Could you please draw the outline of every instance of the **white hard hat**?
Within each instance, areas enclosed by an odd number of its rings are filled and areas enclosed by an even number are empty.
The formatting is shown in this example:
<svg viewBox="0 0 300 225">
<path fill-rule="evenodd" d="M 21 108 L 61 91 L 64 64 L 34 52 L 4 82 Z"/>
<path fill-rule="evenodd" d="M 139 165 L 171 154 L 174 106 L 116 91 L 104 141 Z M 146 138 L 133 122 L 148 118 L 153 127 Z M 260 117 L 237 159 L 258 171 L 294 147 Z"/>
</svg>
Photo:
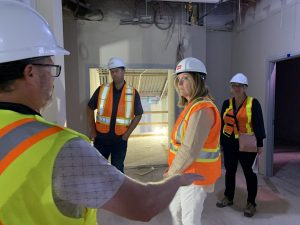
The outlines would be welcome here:
<svg viewBox="0 0 300 225">
<path fill-rule="evenodd" d="M 47 22 L 40 14 L 30 7 L 18 1 L 4 0 L 0 0 L 0 63 L 2 63 L 24 59 L 44 56 L 61 55 L 67 55 L 70 53 L 58 45 L 54 36 Z"/>
<path fill-rule="evenodd" d="M 207 73 L 205 65 L 199 60 L 195 58 L 191 57 L 188 57 L 179 62 L 177 66 L 176 67 L 175 73 L 177 74 L 185 72 L 197 72 L 202 73 L 206 75 Z"/>
<path fill-rule="evenodd" d="M 243 84 L 248 86 L 248 80 L 246 76 L 242 73 L 238 73 L 234 75 L 230 81 L 230 83 L 236 83 Z"/>
<path fill-rule="evenodd" d="M 124 63 L 121 59 L 116 57 L 113 57 L 109 59 L 108 65 L 108 69 L 112 69 L 120 67 L 124 67 L 125 69 L 125 65 Z"/>
</svg>

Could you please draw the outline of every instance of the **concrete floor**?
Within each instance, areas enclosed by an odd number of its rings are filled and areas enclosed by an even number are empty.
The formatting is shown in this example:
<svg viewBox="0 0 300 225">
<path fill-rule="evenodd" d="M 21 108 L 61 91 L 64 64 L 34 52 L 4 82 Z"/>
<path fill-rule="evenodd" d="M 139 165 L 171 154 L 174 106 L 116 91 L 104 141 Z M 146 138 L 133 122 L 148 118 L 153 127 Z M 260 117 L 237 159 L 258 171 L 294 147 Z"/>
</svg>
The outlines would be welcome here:
<svg viewBox="0 0 300 225">
<path fill-rule="evenodd" d="M 283 152 L 274 154 L 274 166 L 275 176 L 268 179 L 258 174 L 258 181 L 257 212 L 253 218 L 247 218 L 243 216 L 243 211 L 246 204 L 246 198 L 247 196 L 244 177 L 240 168 L 237 174 L 237 184 L 235 197 L 233 206 L 220 209 L 215 206 L 216 201 L 223 195 L 224 189 L 224 176 L 221 177 L 217 183 L 214 193 L 209 194 L 204 204 L 204 209 L 202 217 L 202 225 L 287 225 L 291 224 L 293 225 L 300 224 L 300 175 L 300 149 L 292 153 Z M 163 137 L 131 138 L 129 142 L 128 153 L 127 158 L 125 163 L 126 167 L 125 173 L 129 176 L 144 182 L 161 180 L 163 172 L 166 168 L 165 164 L 167 155 L 167 139 Z M 100 210 L 98 214 L 98 221 L 99 225 L 141 225 L 145 224 L 154 225 L 171 225 L 171 218 L 168 210 L 166 210 L 154 218 L 148 223 L 133 221 L 125 219 L 104 210 Z"/>
</svg>

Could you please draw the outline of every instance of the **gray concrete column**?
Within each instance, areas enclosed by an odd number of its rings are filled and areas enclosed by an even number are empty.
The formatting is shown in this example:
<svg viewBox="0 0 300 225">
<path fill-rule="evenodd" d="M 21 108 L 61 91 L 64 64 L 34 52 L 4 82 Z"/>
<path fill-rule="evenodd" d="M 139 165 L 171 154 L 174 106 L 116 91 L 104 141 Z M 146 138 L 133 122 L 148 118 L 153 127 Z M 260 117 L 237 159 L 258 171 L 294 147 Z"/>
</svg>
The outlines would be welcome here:
<svg viewBox="0 0 300 225">
<path fill-rule="evenodd" d="M 176 102 L 175 98 L 176 92 L 174 86 L 174 71 L 172 70 L 168 70 L 168 133 L 169 143 L 170 141 L 170 140 L 173 128 L 175 123 L 176 117 Z"/>
<path fill-rule="evenodd" d="M 60 76 L 55 80 L 54 87 L 54 92 L 52 104 L 48 106 L 42 114 L 46 119 L 61 125 L 66 125 L 66 106 L 65 85 L 65 81 L 64 60 L 64 56 L 53 56 L 54 64 L 62 65 L 62 70 Z M 57 41 L 60 46 L 63 46 L 63 27 L 62 8 L 62 4 L 61 0 L 39 0 L 34 3 L 37 11 L 48 21 L 51 28 L 55 35 Z"/>
</svg>

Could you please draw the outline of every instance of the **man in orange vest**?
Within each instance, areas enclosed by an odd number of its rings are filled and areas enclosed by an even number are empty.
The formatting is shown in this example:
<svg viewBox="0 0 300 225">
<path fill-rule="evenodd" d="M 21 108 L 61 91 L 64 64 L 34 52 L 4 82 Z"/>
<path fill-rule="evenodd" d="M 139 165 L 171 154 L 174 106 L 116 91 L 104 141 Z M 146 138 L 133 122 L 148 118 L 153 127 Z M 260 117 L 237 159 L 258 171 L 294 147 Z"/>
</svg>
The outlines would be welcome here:
<svg viewBox="0 0 300 225">
<path fill-rule="evenodd" d="M 47 121 L 40 114 L 52 97 L 55 78 L 59 76 L 61 71 L 61 65 L 55 65 L 51 56 L 62 55 L 68 55 L 68 51 L 59 46 L 46 20 L 37 12 L 28 6 L 17 1 L 1 0 L 0 5 L 0 131 L 0 225 L 7 225 L 51 225 L 55 224 L 74 225 L 96 225 L 96 209 L 103 208 L 129 219 L 147 221 L 166 208 L 180 186 L 188 185 L 202 177 L 195 174 L 178 175 L 159 183 L 142 184 L 131 179 L 109 164 L 105 158 L 91 145 L 87 137 L 75 131 Z"/>
<path fill-rule="evenodd" d="M 111 156 L 111 164 L 124 173 L 124 162 L 127 150 L 127 142 L 130 135 L 136 127 L 141 119 L 143 111 L 139 94 L 132 86 L 126 83 L 124 79 L 125 71 L 125 63 L 119 58 L 114 57 L 109 60 L 108 65 L 113 82 L 109 84 L 103 84 L 96 89 L 88 104 L 87 111 L 88 123 L 90 130 L 90 138 L 94 143 L 94 147 L 98 149 L 101 154 L 107 159 Z M 97 110 L 96 120 L 95 122 L 94 110 Z"/>
</svg>

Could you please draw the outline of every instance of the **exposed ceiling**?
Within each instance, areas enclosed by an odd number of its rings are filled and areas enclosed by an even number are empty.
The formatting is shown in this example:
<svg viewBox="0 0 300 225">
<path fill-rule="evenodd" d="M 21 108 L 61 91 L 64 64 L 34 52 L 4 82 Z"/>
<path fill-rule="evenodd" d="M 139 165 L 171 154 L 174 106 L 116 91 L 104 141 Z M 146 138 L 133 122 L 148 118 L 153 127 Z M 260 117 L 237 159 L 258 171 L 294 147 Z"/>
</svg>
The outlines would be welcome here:
<svg viewBox="0 0 300 225">
<path fill-rule="evenodd" d="M 212 30 L 232 31 L 234 25 L 242 23 L 244 16 L 249 8 L 255 7 L 261 0 L 172 0 L 115 0 L 111 1 L 107 0 L 62 0 L 63 7 L 65 11 L 70 13 L 77 19 L 97 21 L 101 21 L 110 11 L 118 11 L 120 17 L 120 24 L 125 25 L 129 24 L 134 25 L 144 25 L 143 27 L 147 28 L 147 25 L 155 24 L 160 29 L 170 29 L 174 23 L 181 23 L 183 22 L 190 25 L 206 26 L 207 29 Z M 179 21 L 182 19 L 182 14 L 185 14 L 184 19 L 186 21 Z M 177 13 L 181 18 L 176 18 L 176 13 Z M 183 9 L 183 12 L 178 11 Z"/>
<path fill-rule="evenodd" d="M 133 16 L 128 19 L 123 19 L 123 24 L 137 24 L 142 25 L 146 28 L 153 23 L 160 29 L 169 29 L 174 22 L 173 13 L 174 9 L 179 15 L 183 13 L 179 11 L 183 9 L 185 16 L 185 23 L 191 25 L 205 26 L 207 30 L 232 31 L 235 25 L 242 22 L 242 19 L 249 8 L 254 7 L 261 0 L 221 0 L 216 3 L 196 3 L 168 1 L 134 0 L 120 0 L 120 4 L 116 4 L 119 0 L 114 0 L 114 7 L 104 7 L 101 3 L 111 4 L 110 0 L 63 0 L 64 9 L 72 13 L 75 18 L 87 20 L 102 20 L 109 10 L 123 11 L 117 7 L 123 8 L 125 4 L 132 8 Z M 168 71 L 157 69 L 126 69 L 125 80 L 136 88 L 142 97 L 155 97 L 161 99 L 167 95 L 167 83 Z M 153 17 L 147 15 L 154 12 L 149 7 L 157 7 L 154 9 L 163 9 L 162 15 L 170 13 L 166 19 L 159 17 L 159 20 L 155 20 L 155 12 Z M 108 70 L 104 69 L 98 69 L 100 84 L 107 83 L 109 74 Z M 146 9 L 146 18 L 142 12 L 138 15 L 137 11 L 141 9 Z M 159 8 L 167 6 L 167 8 Z"/>
</svg>

